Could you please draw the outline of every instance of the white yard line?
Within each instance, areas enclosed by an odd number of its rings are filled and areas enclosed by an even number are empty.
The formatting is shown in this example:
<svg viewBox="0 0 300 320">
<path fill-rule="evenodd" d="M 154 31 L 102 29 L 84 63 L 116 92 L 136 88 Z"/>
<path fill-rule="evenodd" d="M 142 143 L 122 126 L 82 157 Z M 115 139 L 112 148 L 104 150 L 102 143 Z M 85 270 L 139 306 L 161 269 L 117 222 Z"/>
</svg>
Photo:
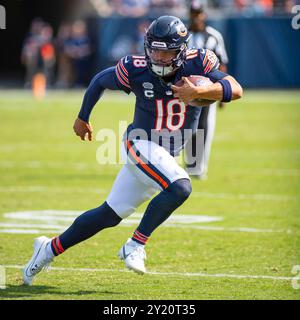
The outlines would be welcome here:
<svg viewBox="0 0 300 320">
<path fill-rule="evenodd" d="M 3 217 L 9 219 L 11 223 L 13 219 L 22 220 L 26 220 L 27 223 L 32 220 L 36 220 L 47 221 L 48 224 L 54 221 L 63 221 L 67 222 L 72 221 L 82 213 L 82 211 L 75 211 L 55 210 L 43 210 L 23 211 L 11 212 L 3 213 Z M 187 215 L 189 214 L 174 214 L 169 217 L 166 221 L 168 223 L 178 223 L 182 224 L 201 223 L 214 222 L 223 220 L 223 217 L 218 216 L 214 216 L 199 214 Z M 131 215 L 127 218 L 122 221 L 122 223 L 138 223 L 143 216 L 143 213 L 136 212 Z"/>
<path fill-rule="evenodd" d="M 3 213 L 3 217 L 7 220 L 0 222 L 0 233 L 33 234 L 45 233 L 56 234 L 63 231 L 82 213 L 81 211 L 49 210 L 38 210 L 34 211 L 24 211 Z M 274 229 L 242 227 L 234 227 L 212 226 L 203 225 L 203 223 L 219 222 L 224 220 L 224 218 L 220 216 L 214 216 L 194 214 L 195 215 L 176 214 L 170 216 L 162 225 L 162 227 L 182 229 L 188 229 L 208 231 L 238 232 L 257 233 L 283 233 L 290 234 L 293 232 L 288 229 Z M 123 227 L 134 226 L 138 224 L 143 216 L 143 213 L 135 213 L 122 221 L 119 226 Z"/>
<path fill-rule="evenodd" d="M 170 228 L 174 228 L 198 230 L 206 231 L 227 232 L 233 232 L 256 233 L 281 233 L 292 234 L 292 231 L 288 229 L 284 230 L 278 229 L 279 230 L 269 229 L 261 229 L 242 227 L 221 227 L 205 226 L 177 225 L 165 224 L 160 227 Z M 25 234 L 57 234 L 64 231 L 68 226 L 62 227 L 53 227 L 50 225 L 47 227 L 46 225 L 42 228 L 35 227 L 35 225 L 19 226 L 8 226 L 6 228 L 4 224 L 2 228 L 0 223 L 0 233 Z M 126 224 L 120 224 L 120 227 L 127 227 L 131 225 L 135 225 L 138 223 L 128 223 Z"/>
<path fill-rule="evenodd" d="M 280 280 L 291 281 L 295 277 L 279 276 L 257 275 L 248 275 L 226 274 L 210 274 L 204 273 L 198 272 L 200 273 L 168 272 L 162 272 L 150 271 L 146 273 L 148 274 L 162 276 L 170 276 L 193 277 L 203 277 L 224 278 L 247 279 L 261 279 L 276 280 Z M 116 269 L 94 268 L 73 268 L 55 267 L 51 267 L 51 270 L 57 271 L 76 272 L 120 272 L 127 273 L 132 272 L 125 269 Z M 3 268 L 14 269 L 22 269 L 24 266 L 16 265 L 4 265 Z"/>
<path fill-rule="evenodd" d="M 0 186 L 0 193 L 14 193 L 18 192 L 23 193 L 44 193 L 42 192 L 49 193 L 66 193 L 64 194 L 71 193 L 86 193 L 101 194 L 106 193 L 107 195 L 110 191 L 106 189 L 92 188 L 72 188 L 67 187 L 61 188 L 45 186 L 20 186 L 6 187 Z"/>
<path fill-rule="evenodd" d="M 198 192 L 192 192 L 191 196 L 206 198 L 215 199 L 236 200 L 243 200 L 272 201 L 282 201 L 299 200 L 300 196 L 296 196 L 275 194 L 244 194 L 224 193 L 220 193 Z"/>
<path fill-rule="evenodd" d="M 81 211 L 48 210 L 38 210 L 36 211 L 24 211 L 3 213 L 3 217 L 8 220 L 0 221 L 0 233 L 31 233 L 35 234 L 40 233 L 57 233 L 66 229 L 81 213 Z M 162 225 L 162 227 L 211 231 L 237 232 L 260 233 L 285 233 L 289 234 L 293 232 L 288 229 L 261 229 L 245 227 L 231 227 L 215 226 L 199 225 L 199 224 L 223 221 L 223 217 L 218 216 L 198 215 L 175 214 L 170 216 Z M 138 224 L 143 216 L 143 213 L 135 213 L 120 223 L 121 227 L 133 226 Z"/>
<path fill-rule="evenodd" d="M 101 167 L 99 164 L 95 163 L 92 164 L 84 162 L 60 162 L 32 161 L 26 161 L 18 162 L 1 160 L 0 163 L 0 168 L 33 168 L 31 169 L 40 168 L 46 169 L 51 168 L 58 169 L 71 168 L 75 170 L 85 170 L 91 168 L 95 169 Z M 282 176 L 300 176 L 300 169 L 280 168 L 254 168 L 250 170 L 246 171 L 240 168 L 229 168 L 226 172 L 226 174 L 234 174 L 238 173 L 239 174 L 243 173 L 245 175 L 251 175 Z M 8 146 L 11 147 L 11 145 Z"/>
</svg>

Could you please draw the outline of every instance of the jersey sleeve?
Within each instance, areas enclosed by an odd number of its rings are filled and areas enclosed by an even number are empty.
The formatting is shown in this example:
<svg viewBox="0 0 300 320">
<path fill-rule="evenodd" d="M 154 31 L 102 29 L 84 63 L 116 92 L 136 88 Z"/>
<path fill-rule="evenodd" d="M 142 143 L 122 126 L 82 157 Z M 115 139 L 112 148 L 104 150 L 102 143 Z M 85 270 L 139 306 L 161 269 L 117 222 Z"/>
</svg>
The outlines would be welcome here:
<svg viewBox="0 0 300 320">
<path fill-rule="evenodd" d="M 121 58 L 117 64 L 115 68 L 116 77 L 119 88 L 129 94 L 131 91 L 130 79 L 130 75 L 132 68 L 132 57 L 130 56 L 126 56 L 122 58 Z"/>
<path fill-rule="evenodd" d="M 220 63 L 218 58 L 214 52 L 208 49 L 200 49 L 199 51 L 201 61 L 202 61 L 201 65 L 203 70 L 203 75 L 207 77 L 213 82 L 215 82 L 222 79 L 228 75 L 228 74 L 225 73 L 219 70 Z"/>
<path fill-rule="evenodd" d="M 204 49 L 200 50 L 200 58 L 202 62 L 202 66 L 204 75 L 206 75 L 213 71 L 218 69 L 220 65 L 220 64 L 219 60 L 214 52 L 208 49 Z"/>
<path fill-rule="evenodd" d="M 92 111 L 94 107 L 97 102 L 101 97 L 106 89 L 115 90 L 120 90 L 117 80 L 114 67 L 111 67 L 100 72 L 93 78 L 86 91 L 84 97 L 80 111 L 78 117 L 82 120 L 87 122 Z"/>
<path fill-rule="evenodd" d="M 212 74 L 217 77 L 217 76 L 221 77 L 221 73 L 217 75 L 217 73 L 222 72 L 218 69 L 220 65 L 219 60 L 214 52 L 210 50 L 206 49 L 196 49 L 192 50 L 188 50 L 186 57 L 187 63 L 185 70 L 188 75 L 199 75 L 204 76 L 210 78 Z M 227 74 L 222 73 L 222 77 L 222 79 Z"/>
</svg>

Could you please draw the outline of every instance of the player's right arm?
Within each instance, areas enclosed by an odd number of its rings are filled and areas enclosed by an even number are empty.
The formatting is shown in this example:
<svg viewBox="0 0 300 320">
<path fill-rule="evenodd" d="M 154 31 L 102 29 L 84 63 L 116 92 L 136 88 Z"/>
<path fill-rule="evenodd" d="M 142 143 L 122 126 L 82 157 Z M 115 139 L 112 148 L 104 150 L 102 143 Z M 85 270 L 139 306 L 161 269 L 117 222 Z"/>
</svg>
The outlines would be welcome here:
<svg viewBox="0 0 300 320">
<path fill-rule="evenodd" d="M 87 134 L 90 141 L 92 140 L 92 132 L 93 130 L 89 120 L 90 115 L 94 107 L 97 102 L 102 96 L 105 89 L 116 90 L 122 90 L 129 94 L 131 92 L 130 87 L 128 73 L 123 61 L 124 58 L 119 61 L 116 67 L 112 67 L 104 70 L 97 74 L 92 80 L 90 84 L 85 93 L 81 108 L 77 118 L 73 126 L 74 132 L 78 136 L 84 141 Z"/>
</svg>

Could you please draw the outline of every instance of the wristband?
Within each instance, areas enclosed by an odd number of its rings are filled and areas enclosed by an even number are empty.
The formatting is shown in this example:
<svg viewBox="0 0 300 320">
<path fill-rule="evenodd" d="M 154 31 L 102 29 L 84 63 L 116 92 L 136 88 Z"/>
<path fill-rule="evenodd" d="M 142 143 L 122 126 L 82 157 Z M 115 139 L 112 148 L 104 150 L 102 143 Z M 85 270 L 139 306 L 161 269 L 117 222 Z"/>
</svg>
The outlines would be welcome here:
<svg viewBox="0 0 300 320">
<path fill-rule="evenodd" d="M 231 85 L 229 81 L 225 79 L 226 80 L 219 80 L 218 82 L 222 85 L 223 91 L 223 99 L 220 101 L 225 102 L 230 102 L 232 98 L 232 90 Z"/>
</svg>

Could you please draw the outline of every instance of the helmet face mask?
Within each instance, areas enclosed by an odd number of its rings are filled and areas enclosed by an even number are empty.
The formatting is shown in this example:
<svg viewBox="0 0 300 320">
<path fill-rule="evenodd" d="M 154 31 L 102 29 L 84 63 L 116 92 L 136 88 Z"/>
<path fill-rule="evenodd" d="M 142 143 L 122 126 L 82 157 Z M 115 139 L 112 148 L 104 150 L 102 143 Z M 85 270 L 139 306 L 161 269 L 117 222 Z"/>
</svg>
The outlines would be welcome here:
<svg viewBox="0 0 300 320">
<path fill-rule="evenodd" d="M 152 71 L 157 75 L 162 77 L 166 76 L 171 75 L 177 70 L 179 66 L 177 66 L 178 60 L 180 55 L 180 51 L 178 50 L 162 50 L 150 48 L 146 47 L 145 50 L 147 55 L 149 59 L 149 65 Z"/>
<path fill-rule="evenodd" d="M 186 56 L 187 44 L 190 37 L 187 29 L 180 19 L 170 16 L 162 16 L 154 21 L 147 30 L 144 45 L 146 58 L 149 69 L 156 75 L 160 77 L 170 76 L 175 73 L 178 68 L 184 63 Z"/>
</svg>

